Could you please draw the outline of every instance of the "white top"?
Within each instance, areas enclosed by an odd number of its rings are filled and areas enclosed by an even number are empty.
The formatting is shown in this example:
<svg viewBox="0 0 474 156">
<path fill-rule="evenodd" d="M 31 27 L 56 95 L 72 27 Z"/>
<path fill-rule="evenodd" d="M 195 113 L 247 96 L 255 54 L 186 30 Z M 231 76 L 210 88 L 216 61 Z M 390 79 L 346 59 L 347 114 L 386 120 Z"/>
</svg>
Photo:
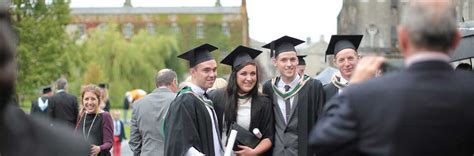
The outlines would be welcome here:
<svg viewBox="0 0 474 156">
<path fill-rule="evenodd" d="M 300 76 L 297 74 L 294 80 L 289 84 L 284 83 L 282 79 L 281 78 L 277 84 L 277 90 L 278 88 L 281 92 L 286 93 L 284 87 L 285 85 L 289 85 L 291 87 L 288 91 L 288 92 L 292 90 L 298 83 L 299 79 L 300 81 Z M 282 97 L 278 96 L 277 95 L 277 100 L 278 106 L 279 106 L 283 117 L 285 122 L 287 121 L 286 116 L 286 110 L 285 101 Z M 294 96 L 290 98 L 290 104 L 292 108 L 293 106 L 293 104 Z"/>
<path fill-rule="evenodd" d="M 220 156 L 222 155 L 221 151 L 222 151 L 221 147 L 221 143 L 220 143 L 217 131 L 216 122 L 214 119 L 218 119 L 217 118 L 215 114 L 215 111 L 206 105 L 206 109 L 208 110 L 209 116 L 211 118 L 212 126 L 213 139 L 214 149 L 215 156 Z M 191 83 L 187 86 L 191 87 L 192 91 L 198 94 L 204 98 L 205 99 L 209 100 L 204 96 L 205 90 Z M 188 156 L 202 155 L 202 152 L 197 150 L 193 147 L 191 147 L 186 153 L 185 155 Z"/>
<path fill-rule="evenodd" d="M 237 124 L 246 129 L 248 129 L 250 128 L 251 116 L 251 96 L 250 98 L 242 99 L 238 99 L 238 105 L 237 120 Z"/>
<path fill-rule="evenodd" d="M 340 79 L 340 83 L 348 85 L 349 83 L 349 81 L 345 79 L 345 78 L 341 76 Z M 344 89 L 339 89 L 338 91 L 339 95 L 343 90 Z"/>
</svg>

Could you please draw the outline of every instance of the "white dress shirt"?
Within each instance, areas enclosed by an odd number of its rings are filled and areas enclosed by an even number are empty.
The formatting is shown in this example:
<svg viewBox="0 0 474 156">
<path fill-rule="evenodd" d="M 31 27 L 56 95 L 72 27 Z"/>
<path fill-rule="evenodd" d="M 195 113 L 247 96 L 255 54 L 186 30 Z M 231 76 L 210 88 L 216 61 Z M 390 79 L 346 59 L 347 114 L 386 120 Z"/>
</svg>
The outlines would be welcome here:
<svg viewBox="0 0 474 156">
<path fill-rule="evenodd" d="M 300 76 L 297 74 L 294 79 L 293 81 L 288 84 L 287 84 L 280 78 L 279 82 L 277 82 L 277 88 L 280 92 L 285 93 L 285 85 L 289 85 L 291 87 L 288 91 L 288 92 L 292 90 L 298 83 L 300 79 Z M 283 117 L 285 122 L 287 121 L 286 116 L 286 108 L 285 101 L 282 97 L 278 96 L 277 95 L 277 100 L 278 106 L 279 106 Z M 290 102 L 291 108 L 293 108 L 293 104 L 294 96 L 290 98 Z"/>
<path fill-rule="evenodd" d="M 216 156 L 221 156 L 221 150 L 222 152 L 221 145 L 221 144 L 219 140 L 216 124 L 217 121 L 213 120 L 216 119 L 215 111 L 208 106 L 206 104 L 206 108 L 208 111 L 210 119 L 211 117 L 212 126 L 213 140 L 214 148 L 214 152 Z M 192 91 L 203 97 L 208 100 L 204 95 L 204 94 L 206 91 L 198 86 L 191 83 L 187 86 L 191 87 Z M 197 150 L 193 147 L 191 147 L 186 153 L 185 155 L 188 156 L 197 156 L 204 155 L 202 152 Z"/>
</svg>

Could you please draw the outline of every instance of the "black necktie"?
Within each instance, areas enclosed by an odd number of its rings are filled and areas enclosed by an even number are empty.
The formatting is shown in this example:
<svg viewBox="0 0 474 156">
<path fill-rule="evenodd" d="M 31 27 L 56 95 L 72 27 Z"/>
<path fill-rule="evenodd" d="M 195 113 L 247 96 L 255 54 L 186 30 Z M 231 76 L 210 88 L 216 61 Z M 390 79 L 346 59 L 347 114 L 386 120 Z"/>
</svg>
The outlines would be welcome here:
<svg viewBox="0 0 474 156">
<path fill-rule="evenodd" d="M 290 98 L 289 98 L 285 100 L 286 114 L 286 121 L 288 124 L 290 116 L 291 112 L 291 105 Z M 288 92 L 291 87 L 289 85 L 285 85 L 284 88 L 285 88 L 285 92 Z"/>
<path fill-rule="evenodd" d="M 209 98 L 209 97 L 207 93 L 208 92 L 204 92 L 203 96 L 207 98 L 208 100 Z"/>
</svg>

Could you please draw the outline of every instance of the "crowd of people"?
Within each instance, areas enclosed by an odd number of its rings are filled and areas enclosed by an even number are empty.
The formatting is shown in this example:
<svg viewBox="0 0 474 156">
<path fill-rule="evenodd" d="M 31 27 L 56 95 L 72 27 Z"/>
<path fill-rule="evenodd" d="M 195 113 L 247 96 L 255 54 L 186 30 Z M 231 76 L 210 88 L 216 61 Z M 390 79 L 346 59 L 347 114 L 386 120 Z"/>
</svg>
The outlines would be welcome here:
<svg viewBox="0 0 474 156">
<path fill-rule="evenodd" d="M 295 47 L 305 41 L 289 36 L 283 36 L 263 46 L 270 51 L 272 63 L 277 69 L 278 76 L 268 80 L 259 80 L 259 64 L 254 60 L 263 51 L 239 45 L 219 62 L 232 68 L 228 80 L 217 83 L 217 62 L 211 53 L 219 48 L 206 43 L 191 49 L 177 56 L 189 62 L 189 78 L 179 86 L 177 73 L 171 69 L 163 69 L 157 72 L 155 79 L 155 89 L 149 94 L 140 89 L 127 92 L 124 103 L 132 106 L 129 145 L 134 155 L 198 156 L 261 155 L 307 156 L 312 155 L 388 155 L 418 156 L 423 155 L 474 155 L 474 149 L 474 90 L 474 74 L 463 63 L 454 68 L 450 63 L 450 54 L 462 40 L 457 25 L 453 2 L 449 0 L 413 0 L 407 7 L 398 29 L 399 46 L 406 65 L 400 71 L 385 73 L 381 69 L 386 63 L 386 58 L 379 56 L 359 56 L 358 49 L 363 35 L 333 35 L 326 50 L 326 55 L 333 55 L 332 63 L 339 69 L 329 83 L 323 85 L 319 80 L 304 74 L 304 68 L 312 66 L 304 61 L 304 55 L 299 55 Z M 113 155 L 120 155 L 121 140 L 126 139 L 124 124 L 120 119 L 120 111 L 111 111 L 106 84 L 83 86 L 78 100 L 67 92 L 67 79 L 57 79 L 54 94 L 51 86 L 43 88 L 42 96 L 32 102 L 31 116 L 46 117 L 47 120 L 32 118 L 21 111 L 12 97 L 15 91 L 15 45 L 7 10 L 0 10 L 0 52 L 1 56 L 0 71 L 5 74 L 0 76 L 0 155 L 110 155 L 113 146 Z"/>
</svg>

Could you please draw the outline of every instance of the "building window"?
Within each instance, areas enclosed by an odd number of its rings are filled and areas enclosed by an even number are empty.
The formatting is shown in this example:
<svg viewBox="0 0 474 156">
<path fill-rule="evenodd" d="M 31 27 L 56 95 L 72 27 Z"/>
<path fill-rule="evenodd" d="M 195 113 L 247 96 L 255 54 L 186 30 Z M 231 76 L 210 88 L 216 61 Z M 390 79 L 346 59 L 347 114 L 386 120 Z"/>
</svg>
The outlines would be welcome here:
<svg viewBox="0 0 474 156">
<path fill-rule="evenodd" d="M 156 34 L 155 27 L 153 23 L 148 23 L 146 27 L 148 34 L 153 35 L 155 35 Z"/>
<path fill-rule="evenodd" d="M 200 23 L 197 23 L 196 28 L 196 38 L 200 39 L 204 38 L 204 24 L 202 22 L 198 22 Z"/>
<path fill-rule="evenodd" d="M 173 33 L 179 33 L 180 32 L 180 28 L 178 24 L 179 23 L 174 22 L 172 23 L 171 24 L 171 28 Z"/>
<path fill-rule="evenodd" d="M 103 23 L 102 23 L 98 25 L 98 29 L 101 31 L 106 31 L 107 29 L 107 24 Z"/>
<path fill-rule="evenodd" d="M 79 34 L 79 37 L 85 36 L 86 34 L 86 26 L 84 24 L 80 24 L 78 25 L 77 26 L 77 30 Z"/>
<path fill-rule="evenodd" d="M 132 23 L 128 23 L 124 25 L 123 28 L 123 34 L 125 37 L 126 38 L 130 38 L 133 34 L 133 27 L 134 27 Z"/>
<path fill-rule="evenodd" d="M 222 32 L 225 36 L 230 36 L 231 35 L 229 25 L 227 22 L 224 22 L 221 24 Z"/>
<path fill-rule="evenodd" d="M 398 45 L 398 41 L 397 30 L 396 26 L 391 26 L 391 46 L 392 48 L 396 48 Z"/>
</svg>

